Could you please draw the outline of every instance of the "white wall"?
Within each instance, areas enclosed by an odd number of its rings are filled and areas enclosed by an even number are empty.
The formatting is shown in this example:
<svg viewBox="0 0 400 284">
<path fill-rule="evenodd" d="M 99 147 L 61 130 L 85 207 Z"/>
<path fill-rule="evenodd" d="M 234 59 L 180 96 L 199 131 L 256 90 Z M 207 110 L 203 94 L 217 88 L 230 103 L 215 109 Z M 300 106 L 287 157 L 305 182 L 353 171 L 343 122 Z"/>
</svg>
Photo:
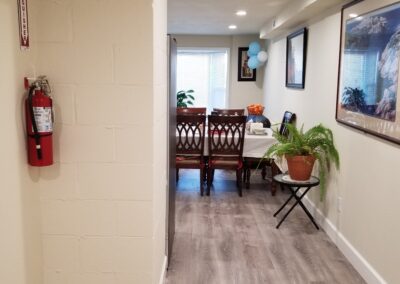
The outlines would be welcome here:
<svg viewBox="0 0 400 284">
<path fill-rule="evenodd" d="M 237 81 L 238 73 L 238 47 L 246 47 L 253 41 L 258 41 L 258 35 L 219 36 L 210 36 L 188 35 L 177 35 L 173 37 L 177 39 L 178 48 L 187 47 L 230 48 L 230 61 L 229 59 L 230 68 L 228 73 L 229 83 L 229 95 L 228 108 L 244 108 L 251 104 L 258 103 L 262 103 L 262 88 L 264 76 L 262 68 L 257 69 L 257 77 L 255 82 Z"/>
<path fill-rule="evenodd" d="M 165 228 L 165 162 L 166 150 L 158 145 L 166 145 L 165 125 L 166 95 L 166 1 L 129 0 L 107 1 L 90 0 L 80 1 L 67 0 L 63 1 L 40 0 L 36 2 L 36 12 L 39 18 L 38 53 L 36 60 L 38 73 L 47 75 L 53 87 L 57 113 L 55 135 L 55 166 L 41 170 L 40 176 L 44 270 L 45 283 L 99 284 L 158 283 L 164 258 Z"/>
<path fill-rule="evenodd" d="M 153 82 L 154 86 L 153 95 L 153 138 L 152 142 L 153 152 L 153 283 L 158 283 L 166 267 L 166 220 L 167 180 L 167 138 L 168 140 L 167 125 L 168 118 L 167 115 L 168 87 L 167 64 L 167 12 L 167 0 L 153 0 L 153 43 L 154 47 L 153 58 Z"/>
<path fill-rule="evenodd" d="M 327 197 L 325 203 L 320 203 L 317 189 L 311 196 L 313 201 L 336 227 L 339 231 L 373 268 L 389 283 L 398 283 L 400 279 L 400 274 L 397 266 L 400 261 L 400 247 L 398 243 L 400 236 L 400 227 L 398 219 L 400 212 L 398 203 L 400 199 L 400 183 L 397 177 L 400 164 L 400 147 L 377 138 L 365 134 L 337 123 L 335 119 L 335 114 L 340 34 L 340 14 L 337 13 L 309 26 L 309 35 L 306 80 L 306 86 L 304 90 L 289 89 L 285 87 L 286 38 L 278 39 L 271 43 L 269 50 L 269 59 L 265 73 L 264 92 L 264 99 L 266 110 L 273 120 L 280 121 L 285 110 L 290 110 L 296 112 L 298 119 L 298 125 L 304 124 L 306 129 L 320 122 L 332 129 L 334 133 L 337 146 L 341 156 L 341 168 L 339 173 L 333 173 L 329 182 Z M 342 197 L 343 208 L 341 213 L 338 212 L 337 197 Z"/>
<path fill-rule="evenodd" d="M 26 155 L 23 113 L 24 90 L 23 85 L 23 76 L 34 76 L 33 57 L 35 50 L 34 46 L 28 51 L 21 51 L 19 46 L 17 1 L 9 0 L 0 0 L 0 7 L 0 101 L 0 127 L 2 137 L 0 151 L 0 175 L 1 183 L 0 190 L 1 194 L 0 207 L 0 283 L 25 284 L 42 284 L 42 258 L 41 249 L 39 195 L 38 181 L 39 169 L 28 167 Z M 34 32 L 34 18 L 31 14 L 29 20 L 32 34 Z"/>
<path fill-rule="evenodd" d="M 230 64 L 231 68 L 230 75 L 230 89 L 229 108 L 244 108 L 248 105 L 258 103 L 262 103 L 262 93 L 264 74 L 264 67 L 259 68 L 257 69 L 256 80 L 255 82 L 238 81 L 238 47 L 247 47 L 250 43 L 254 41 L 258 41 L 257 37 L 251 35 L 243 36 L 232 36 L 231 55 L 231 59 Z M 265 48 L 261 41 L 262 48 Z M 265 111 L 263 115 L 267 115 Z"/>
</svg>

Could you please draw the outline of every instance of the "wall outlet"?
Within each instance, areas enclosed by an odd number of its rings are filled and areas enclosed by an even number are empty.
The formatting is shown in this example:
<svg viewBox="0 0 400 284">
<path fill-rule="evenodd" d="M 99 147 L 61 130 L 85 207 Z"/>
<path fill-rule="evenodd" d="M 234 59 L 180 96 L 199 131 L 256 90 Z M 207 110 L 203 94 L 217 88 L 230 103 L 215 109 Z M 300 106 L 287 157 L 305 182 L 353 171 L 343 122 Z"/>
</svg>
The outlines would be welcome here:
<svg viewBox="0 0 400 284">
<path fill-rule="evenodd" d="M 342 197 L 338 197 L 337 200 L 337 209 L 339 213 L 341 213 L 343 209 L 343 201 Z"/>
</svg>

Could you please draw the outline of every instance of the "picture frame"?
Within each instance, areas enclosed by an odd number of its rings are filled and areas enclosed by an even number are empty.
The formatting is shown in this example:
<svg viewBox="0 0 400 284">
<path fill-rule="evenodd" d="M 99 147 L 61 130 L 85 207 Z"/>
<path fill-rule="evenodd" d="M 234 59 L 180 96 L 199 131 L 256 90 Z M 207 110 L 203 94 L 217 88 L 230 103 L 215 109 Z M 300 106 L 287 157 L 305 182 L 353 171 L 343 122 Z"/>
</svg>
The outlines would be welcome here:
<svg viewBox="0 0 400 284">
<path fill-rule="evenodd" d="M 256 81 L 256 69 L 250 69 L 247 64 L 248 61 L 250 57 L 247 55 L 249 47 L 239 47 L 238 50 L 238 81 Z"/>
<path fill-rule="evenodd" d="M 307 54 L 307 44 L 308 32 L 307 28 L 303 28 L 287 36 L 286 55 L 286 87 L 290 88 L 305 89 L 306 60 Z"/>
<path fill-rule="evenodd" d="M 400 101 L 396 100 L 400 93 L 399 82 L 399 70 L 400 52 L 397 47 L 400 43 L 400 1 L 370 1 L 355 1 L 343 6 L 341 16 L 341 35 L 339 65 L 336 107 L 336 120 L 340 123 L 400 145 Z"/>
</svg>

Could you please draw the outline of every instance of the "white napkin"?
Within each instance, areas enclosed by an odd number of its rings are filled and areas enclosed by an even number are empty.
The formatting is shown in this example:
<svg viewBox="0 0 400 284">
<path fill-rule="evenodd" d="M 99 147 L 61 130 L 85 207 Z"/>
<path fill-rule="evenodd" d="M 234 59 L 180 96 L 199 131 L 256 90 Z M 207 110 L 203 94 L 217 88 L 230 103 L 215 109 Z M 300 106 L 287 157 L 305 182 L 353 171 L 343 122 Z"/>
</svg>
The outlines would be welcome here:
<svg viewBox="0 0 400 284">
<path fill-rule="evenodd" d="M 262 129 L 263 127 L 263 123 L 251 123 L 250 126 L 250 133 L 254 133 L 254 129 Z"/>
</svg>

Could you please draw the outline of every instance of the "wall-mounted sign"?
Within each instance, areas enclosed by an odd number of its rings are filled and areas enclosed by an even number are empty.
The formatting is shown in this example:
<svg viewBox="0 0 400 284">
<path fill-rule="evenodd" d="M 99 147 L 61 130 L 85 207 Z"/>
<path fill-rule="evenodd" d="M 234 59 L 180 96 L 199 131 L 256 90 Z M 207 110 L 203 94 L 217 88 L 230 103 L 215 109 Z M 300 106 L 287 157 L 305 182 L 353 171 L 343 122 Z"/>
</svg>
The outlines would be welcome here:
<svg viewBox="0 0 400 284">
<path fill-rule="evenodd" d="M 27 1 L 29 0 L 18 0 L 18 5 L 19 21 L 19 25 L 20 43 L 21 49 L 28 49 L 29 47 L 29 36 L 28 15 L 28 6 Z"/>
</svg>

